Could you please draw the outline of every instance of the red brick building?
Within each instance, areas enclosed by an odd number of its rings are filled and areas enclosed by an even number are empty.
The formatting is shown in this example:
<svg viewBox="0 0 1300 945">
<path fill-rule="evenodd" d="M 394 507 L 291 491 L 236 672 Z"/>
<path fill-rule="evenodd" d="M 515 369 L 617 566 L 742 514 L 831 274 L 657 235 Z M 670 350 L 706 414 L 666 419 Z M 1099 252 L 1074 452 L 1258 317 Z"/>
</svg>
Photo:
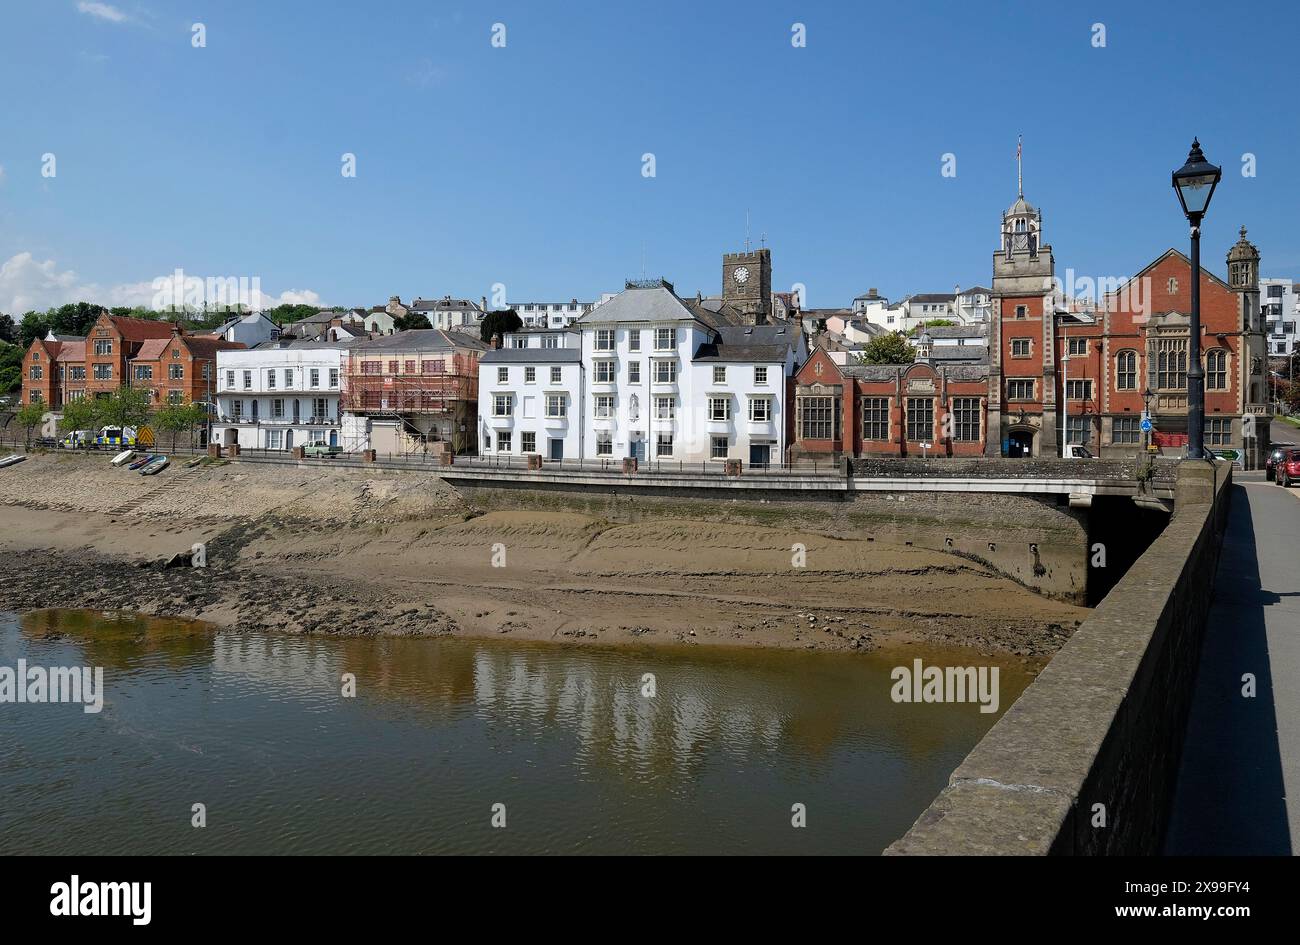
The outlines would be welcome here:
<svg viewBox="0 0 1300 945">
<path fill-rule="evenodd" d="M 210 392 L 215 390 L 215 352 L 245 346 L 211 337 L 184 334 L 176 323 L 103 315 L 94 323 L 86 339 L 55 340 L 35 339 L 23 358 L 23 403 L 44 403 L 56 410 L 71 399 L 106 396 L 123 385 L 148 388 L 156 405 L 163 402 L 211 401 Z"/>
<path fill-rule="evenodd" d="M 1018 456 L 1058 455 L 1065 444 L 1082 443 L 1099 455 L 1127 455 L 1141 451 L 1149 440 L 1141 428 L 1144 405 L 1149 405 L 1153 441 L 1177 447 L 1187 438 L 1187 384 L 1191 283 L 1191 260 L 1173 248 L 1109 291 L 1088 311 L 1061 293 L 1050 245 L 1041 243 L 1041 213 L 1020 197 L 1003 216 L 1002 246 L 994 256 L 993 305 L 995 315 L 990 346 L 989 427 L 998 433 L 985 444 L 988 455 Z M 1268 449 L 1270 413 L 1265 392 L 1265 339 L 1259 304 L 1258 251 L 1246 240 L 1244 226 L 1228 254 L 1229 282 L 1202 268 L 1200 281 L 1202 367 L 1205 372 L 1207 449 L 1239 451 L 1250 469 Z"/>
<path fill-rule="evenodd" d="M 986 411 L 989 372 L 984 365 L 936 365 L 922 359 L 910 365 L 837 365 L 827 352 L 818 347 L 795 375 L 793 460 L 855 456 L 981 456 L 985 451 Z"/>
<path fill-rule="evenodd" d="M 216 366 L 216 352 L 223 350 L 245 349 L 246 345 L 209 336 L 187 335 L 175 331 L 166 339 L 150 339 L 143 343 L 130 363 L 131 386 L 150 389 L 154 404 L 199 402 L 213 404 L 217 387 Z"/>
</svg>

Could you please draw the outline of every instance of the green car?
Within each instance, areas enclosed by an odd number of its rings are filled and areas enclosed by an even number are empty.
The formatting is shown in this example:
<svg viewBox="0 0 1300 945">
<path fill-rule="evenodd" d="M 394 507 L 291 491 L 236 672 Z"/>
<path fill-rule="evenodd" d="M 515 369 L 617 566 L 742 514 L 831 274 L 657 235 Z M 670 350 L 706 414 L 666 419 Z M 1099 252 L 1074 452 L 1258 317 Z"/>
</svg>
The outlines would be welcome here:
<svg viewBox="0 0 1300 945">
<path fill-rule="evenodd" d="M 303 448 L 303 455 L 309 457 L 330 457 L 341 454 L 343 451 L 341 446 L 320 442 L 307 444 Z"/>
</svg>

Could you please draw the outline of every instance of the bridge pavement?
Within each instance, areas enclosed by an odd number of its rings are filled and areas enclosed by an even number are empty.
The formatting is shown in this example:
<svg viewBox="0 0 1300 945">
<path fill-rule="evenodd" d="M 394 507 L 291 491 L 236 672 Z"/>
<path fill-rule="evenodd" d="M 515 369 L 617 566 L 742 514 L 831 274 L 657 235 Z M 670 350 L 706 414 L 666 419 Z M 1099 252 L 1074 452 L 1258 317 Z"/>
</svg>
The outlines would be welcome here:
<svg viewBox="0 0 1300 945">
<path fill-rule="evenodd" d="M 1282 489 L 1257 472 L 1236 474 L 1227 532 L 1220 560 L 1166 842 L 1167 854 L 1290 854 L 1300 851 L 1300 488 Z M 1243 697 L 1243 674 L 1254 674 L 1257 687 L 1254 698 Z"/>
</svg>

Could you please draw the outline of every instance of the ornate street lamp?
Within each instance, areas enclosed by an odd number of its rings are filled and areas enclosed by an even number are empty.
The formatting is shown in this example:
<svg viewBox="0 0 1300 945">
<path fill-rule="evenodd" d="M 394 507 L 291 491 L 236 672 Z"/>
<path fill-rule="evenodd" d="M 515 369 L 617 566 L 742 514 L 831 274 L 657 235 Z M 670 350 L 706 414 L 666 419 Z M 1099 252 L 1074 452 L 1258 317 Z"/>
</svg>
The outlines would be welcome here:
<svg viewBox="0 0 1300 945">
<path fill-rule="evenodd" d="M 1192 270 L 1190 328 L 1187 377 L 1188 389 L 1188 459 L 1204 459 L 1204 373 L 1200 356 L 1200 226 L 1221 176 L 1221 168 L 1208 163 L 1201 150 L 1198 139 L 1194 139 L 1187 161 L 1183 167 L 1173 172 L 1172 181 L 1184 213 L 1190 224 Z"/>
</svg>

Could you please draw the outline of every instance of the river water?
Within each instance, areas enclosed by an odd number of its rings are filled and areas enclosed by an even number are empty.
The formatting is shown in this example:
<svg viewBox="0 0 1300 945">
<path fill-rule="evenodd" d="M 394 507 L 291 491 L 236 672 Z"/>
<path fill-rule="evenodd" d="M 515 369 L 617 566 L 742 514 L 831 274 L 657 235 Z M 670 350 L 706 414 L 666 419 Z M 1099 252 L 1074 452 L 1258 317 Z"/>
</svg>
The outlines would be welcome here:
<svg viewBox="0 0 1300 945">
<path fill-rule="evenodd" d="M 343 853 L 877 853 L 903 833 L 945 784 L 950 773 L 1030 680 L 1018 662 L 995 662 L 969 651 L 924 649 L 851 655 L 748 649 L 663 648 L 602 649 L 493 640 L 304 637 L 226 632 L 201 623 L 82 611 L 43 611 L 0 615 L 0 667 L 102 666 L 103 711 L 87 714 L 81 705 L 0 702 L 0 847 L 6 853 L 82 854 Z M 919 656 L 929 664 L 1000 666 L 1000 712 L 983 714 L 975 704 L 899 704 L 890 699 L 890 670 Z M 356 677 L 356 696 L 342 696 L 344 673 Z M 791 826 L 796 803 L 806 811 L 806 827 Z M 195 804 L 204 804 L 205 826 L 194 827 Z M 654 674 L 654 695 L 644 696 L 645 674 Z"/>
</svg>

